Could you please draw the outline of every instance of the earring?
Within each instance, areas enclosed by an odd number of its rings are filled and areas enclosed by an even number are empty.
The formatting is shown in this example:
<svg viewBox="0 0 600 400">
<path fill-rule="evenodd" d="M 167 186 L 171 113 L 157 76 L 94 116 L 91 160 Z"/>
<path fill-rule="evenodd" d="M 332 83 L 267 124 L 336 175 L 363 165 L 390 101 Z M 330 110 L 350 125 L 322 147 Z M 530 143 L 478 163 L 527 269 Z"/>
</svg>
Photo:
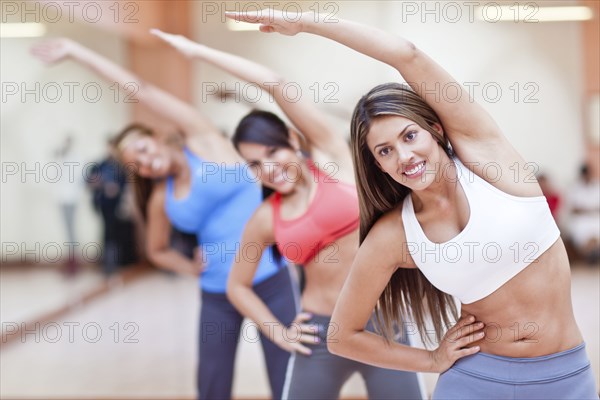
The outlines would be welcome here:
<svg viewBox="0 0 600 400">
<path fill-rule="evenodd" d="M 296 150 L 296 154 L 299 158 L 303 158 L 304 156 L 303 152 L 299 149 Z"/>
</svg>

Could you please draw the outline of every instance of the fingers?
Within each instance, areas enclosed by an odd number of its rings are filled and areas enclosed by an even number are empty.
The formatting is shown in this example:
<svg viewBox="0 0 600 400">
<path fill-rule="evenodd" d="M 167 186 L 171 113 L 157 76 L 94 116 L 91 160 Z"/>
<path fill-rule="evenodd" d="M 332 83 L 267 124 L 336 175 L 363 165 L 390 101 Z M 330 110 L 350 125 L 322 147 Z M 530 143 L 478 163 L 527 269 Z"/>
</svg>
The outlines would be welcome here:
<svg viewBox="0 0 600 400">
<path fill-rule="evenodd" d="M 151 28 L 150 33 L 155 36 L 169 44 L 174 46 L 176 43 L 176 39 L 177 35 L 170 34 L 162 31 L 158 29 L 152 29 Z"/>
<path fill-rule="evenodd" d="M 154 28 L 150 30 L 151 34 L 169 43 L 172 43 L 178 35 L 167 33 L 155 28 Z"/>
<path fill-rule="evenodd" d="M 30 53 L 37 58 L 44 62 L 49 64 L 58 61 L 63 58 L 67 56 L 69 43 L 67 40 L 61 39 L 52 39 L 41 42 L 35 45 L 30 48 Z"/>
<path fill-rule="evenodd" d="M 264 14 L 269 15 L 269 10 L 261 10 L 257 11 L 253 11 L 237 12 L 226 11 L 225 16 L 236 21 L 251 23 L 261 23 L 265 21 Z"/>
<path fill-rule="evenodd" d="M 43 42 L 32 46 L 29 51 L 34 55 L 38 57 L 42 57 L 47 56 L 54 46 L 50 45 L 52 44 L 47 42 Z"/>
<path fill-rule="evenodd" d="M 275 30 L 272 26 L 266 25 L 260 25 L 259 30 L 260 32 L 267 33 L 271 33 L 275 32 Z"/>
<path fill-rule="evenodd" d="M 477 330 L 482 329 L 484 325 L 480 321 L 475 321 L 475 317 L 472 315 L 468 315 L 459 319 L 459 320 L 453 327 L 449 329 L 445 336 L 448 338 L 452 338 L 457 339 L 467 334 L 469 334 Z"/>
<path fill-rule="evenodd" d="M 283 338 L 284 346 L 288 351 L 296 351 L 302 354 L 306 355 L 310 355 L 313 351 L 308 347 L 304 344 L 312 344 L 314 345 L 320 343 L 320 338 L 308 332 L 300 330 L 296 327 L 292 327 L 288 328 L 286 333 Z"/>
<path fill-rule="evenodd" d="M 292 351 L 308 356 L 310 356 L 312 353 L 311 349 L 299 343 L 292 343 L 290 347 L 291 347 L 291 351 Z"/>
<path fill-rule="evenodd" d="M 151 30 L 150 28 L 150 33 L 154 35 L 162 38 L 163 37 L 167 34 L 161 30 L 156 28 L 152 28 Z"/>
<path fill-rule="evenodd" d="M 483 339 L 485 335 L 485 333 L 481 331 L 468 335 L 456 340 L 456 344 L 458 348 L 462 348 L 467 346 L 472 343 Z"/>
<path fill-rule="evenodd" d="M 162 40 L 184 55 L 189 57 L 193 57 L 196 53 L 199 44 L 192 41 L 185 37 L 181 35 L 168 33 L 162 31 L 158 29 L 151 29 L 150 33 Z"/>
<path fill-rule="evenodd" d="M 309 320 L 313 317 L 311 313 L 303 312 L 297 314 L 293 322 L 294 323 L 298 324 Z"/>
<path fill-rule="evenodd" d="M 310 321 L 313 317 L 312 313 L 300 312 L 296 317 L 289 328 L 287 337 L 293 342 L 299 342 L 311 344 L 315 344 L 320 343 L 321 340 L 318 335 L 321 329 L 318 324 L 303 323 Z"/>
<path fill-rule="evenodd" d="M 456 360 L 467 356 L 472 355 L 480 351 L 480 347 L 478 346 L 473 346 L 473 347 L 462 349 L 455 352 Z"/>
<path fill-rule="evenodd" d="M 300 336 L 296 337 L 293 341 L 295 343 L 316 344 L 318 344 L 322 341 L 319 337 L 314 335 L 310 333 L 301 332 Z"/>
<path fill-rule="evenodd" d="M 465 326 L 466 326 L 475 322 L 475 316 L 471 315 L 466 315 L 462 317 L 457 321 L 457 323 L 448 331 L 454 331 L 459 330 Z"/>
</svg>

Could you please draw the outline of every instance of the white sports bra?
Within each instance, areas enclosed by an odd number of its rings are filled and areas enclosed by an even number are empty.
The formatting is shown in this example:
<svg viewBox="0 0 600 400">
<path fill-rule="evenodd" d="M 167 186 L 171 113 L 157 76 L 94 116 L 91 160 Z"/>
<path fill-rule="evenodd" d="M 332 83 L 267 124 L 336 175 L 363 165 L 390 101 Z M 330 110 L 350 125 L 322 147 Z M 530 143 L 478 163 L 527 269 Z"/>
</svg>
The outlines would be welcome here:
<svg viewBox="0 0 600 400">
<path fill-rule="evenodd" d="M 432 284 L 440 290 L 456 297 L 464 304 L 469 304 L 488 296 L 533 262 L 551 246 L 560 237 L 560 232 L 550 212 L 545 196 L 529 197 L 517 197 L 501 191 L 466 168 L 458 159 L 454 158 L 460 183 L 464 191 L 470 210 L 469 221 L 462 231 L 452 239 L 443 243 L 433 243 L 426 236 L 415 215 L 412 200 L 410 194 L 405 198 L 402 210 L 402 217 L 409 251 L 417 266 Z"/>
</svg>

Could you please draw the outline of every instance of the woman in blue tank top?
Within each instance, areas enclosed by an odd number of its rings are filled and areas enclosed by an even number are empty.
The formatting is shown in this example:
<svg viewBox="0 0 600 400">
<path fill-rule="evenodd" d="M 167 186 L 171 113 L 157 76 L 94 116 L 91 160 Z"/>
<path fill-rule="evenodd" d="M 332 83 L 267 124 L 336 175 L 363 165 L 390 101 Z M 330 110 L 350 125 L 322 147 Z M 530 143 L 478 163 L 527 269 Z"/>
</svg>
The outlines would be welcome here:
<svg viewBox="0 0 600 400">
<path fill-rule="evenodd" d="M 157 266 L 180 273 L 200 276 L 201 298 L 199 341 L 198 393 L 201 399 L 222 399 L 231 398 L 233 366 L 243 318 L 229 302 L 225 293 L 228 274 L 237 253 L 244 226 L 262 200 L 261 187 L 247 168 L 230 141 L 209 121 L 190 105 L 146 82 L 105 58 L 69 39 L 58 39 L 41 43 L 33 48 L 34 55 L 48 63 L 71 59 L 92 70 L 110 82 L 117 82 L 137 100 L 176 126 L 180 135 L 161 137 L 149 128 L 137 124 L 129 125 L 113 140 L 122 162 L 135 167 L 136 199 L 146 222 L 146 249 L 149 260 Z M 268 249 L 260 260 L 259 270 L 253 282 L 254 288 L 264 301 L 281 320 L 291 323 L 297 313 L 288 267 Z M 273 398 L 280 398 L 289 354 L 261 336 Z M 168 245 L 172 225 L 183 232 L 196 233 L 199 245 L 194 259 L 189 259 Z"/>
<path fill-rule="evenodd" d="M 293 35 L 304 32 L 326 37 L 394 67 L 408 84 L 390 83 L 377 86 L 360 99 L 352 116 L 351 139 L 360 205 L 360 247 L 331 318 L 339 340 L 328 343 L 332 353 L 386 368 L 441 373 L 433 399 L 598 399 L 595 381 L 571 304 L 570 268 L 564 245 L 538 183 L 532 176 L 530 166 L 507 140 L 492 117 L 471 98 L 467 90 L 411 42 L 378 29 L 339 19 L 332 21 L 312 13 L 297 14 L 273 9 L 229 14 L 234 19 L 261 24 L 260 31 Z M 410 314 L 424 337 L 427 317 L 431 317 L 440 347 L 433 351 L 408 347 L 390 340 L 391 327 Z M 376 335 L 364 329 L 375 306 L 385 326 L 384 335 Z M 443 336 L 444 329 L 458 315 L 452 296 L 461 302 L 461 320 Z"/>
</svg>

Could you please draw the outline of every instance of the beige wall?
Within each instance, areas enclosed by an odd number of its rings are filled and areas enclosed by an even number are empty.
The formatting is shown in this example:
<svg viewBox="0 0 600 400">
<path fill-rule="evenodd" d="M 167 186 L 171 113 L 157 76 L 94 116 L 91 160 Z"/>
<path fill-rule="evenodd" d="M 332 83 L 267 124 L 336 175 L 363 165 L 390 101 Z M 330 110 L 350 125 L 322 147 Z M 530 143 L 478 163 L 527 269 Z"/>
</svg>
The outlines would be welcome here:
<svg viewBox="0 0 600 400">
<path fill-rule="evenodd" d="M 42 249 L 50 243 L 63 243 L 67 238 L 59 212 L 57 192 L 60 186 L 54 179 L 57 170 L 49 165 L 54 160 L 54 152 L 68 133 L 72 133 L 75 139 L 74 145 L 82 165 L 73 167 L 74 177 L 82 178 L 83 172 L 83 163 L 95 161 L 105 153 L 107 137 L 123 126 L 127 119 L 128 104 L 124 103 L 124 94 L 116 90 L 89 71 L 70 61 L 55 66 L 47 67 L 29 54 L 29 47 L 40 39 L 2 38 L 0 44 L 1 78 L 4 89 L 18 87 L 18 93 L 12 95 L 3 90 L 0 123 L 2 171 L 1 208 L 1 239 L 4 246 L 8 242 L 25 243 L 25 249 L 35 249 L 36 244 Z M 49 25 L 48 36 L 69 36 L 119 62 L 126 63 L 126 57 L 122 41 L 116 36 L 92 26 L 66 22 Z M 88 192 L 82 190 L 77 213 L 77 225 L 78 241 L 84 243 L 98 241 L 100 237 L 99 221 L 92 211 Z M 69 166 L 59 162 L 60 173 L 69 175 Z M 22 85 L 35 93 L 23 96 Z M 71 96 L 69 89 L 70 82 L 75 82 Z M 36 171 L 28 174 L 23 173 L 24 169 Z M 17 168 L 16 174 L 12 174 L 13 168 Z M 87 93 L 82 89 L 87 85 Z"/>
</svg>

